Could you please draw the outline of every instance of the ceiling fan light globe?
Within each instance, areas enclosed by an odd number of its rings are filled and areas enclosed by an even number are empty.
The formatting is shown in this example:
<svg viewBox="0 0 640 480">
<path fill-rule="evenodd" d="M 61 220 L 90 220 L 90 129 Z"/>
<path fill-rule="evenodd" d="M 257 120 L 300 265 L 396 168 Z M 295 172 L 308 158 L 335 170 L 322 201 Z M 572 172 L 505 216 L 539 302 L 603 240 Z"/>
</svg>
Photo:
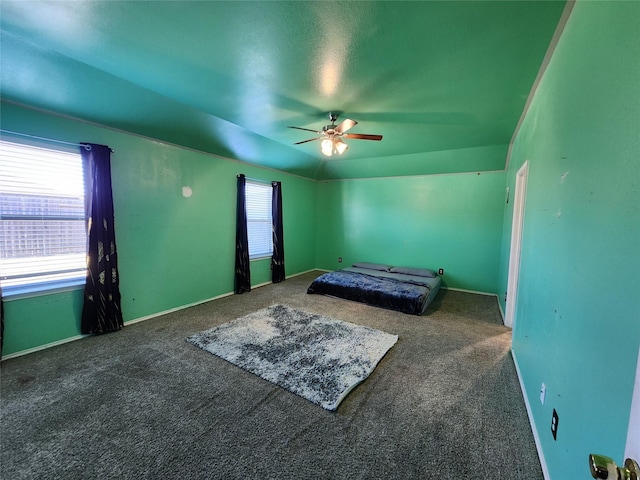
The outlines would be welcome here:
<svg viewBox="0 0 640 480">
<path fill-rule="evenodd" d="M 333 152 L 333 144 L 331 140 L 329 139 L 323 139 L 321 143 L 321 150 L 322 154 L 329 157 L 332 156 Z"/>
<path fill-rule="evenodd" d="M 348 145 L 346 143 L 339 139 L 337 139 L 335 143 L 335 149 L 337 153 L 341 155 L 348 149 Z"/>
</svg>

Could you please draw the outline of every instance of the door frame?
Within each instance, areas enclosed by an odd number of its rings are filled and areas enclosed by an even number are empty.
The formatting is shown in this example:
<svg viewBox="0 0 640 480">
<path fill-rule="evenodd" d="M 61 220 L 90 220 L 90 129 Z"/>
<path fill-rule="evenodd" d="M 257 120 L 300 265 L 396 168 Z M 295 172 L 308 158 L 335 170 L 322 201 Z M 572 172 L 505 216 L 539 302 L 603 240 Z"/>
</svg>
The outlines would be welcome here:
<svg viewBox="0 0 640 480">
<path fill-rule="evenodd" d="M 517 303 L 517 295 L 519 282 L 522 240 L 524 221 L 527 182 L 529 163 L 527 159 L 517 172 L 516 177 L 514 197 L 514 207 L 513 211 L 511 241 L 508 276 L 505 315 L 505 325 L 512 328 L 515 328 L 515 315 Z"/>
<path fill-rule="evenodd" d="M 632 458 L 640 462 L 640 435 L 637 433 L 640 432 L 640 347 L 638 353 L 638 357 L 635 378 L 634 389 L 632 397 L 631 409 L 629 421 L 625 452 L 625 458 Z"/>
</svg>

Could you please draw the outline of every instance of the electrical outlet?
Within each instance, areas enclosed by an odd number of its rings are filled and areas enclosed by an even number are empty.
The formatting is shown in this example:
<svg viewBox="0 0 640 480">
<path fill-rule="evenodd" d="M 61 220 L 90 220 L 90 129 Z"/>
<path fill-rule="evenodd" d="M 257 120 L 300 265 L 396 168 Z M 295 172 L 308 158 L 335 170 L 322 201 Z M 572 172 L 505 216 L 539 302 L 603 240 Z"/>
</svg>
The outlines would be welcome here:
<svg viewBox="0 0 640 480">
<path fill-rule="evenodd" d="M 438 273 L 440 275 L 444 275 L 444 270 L 443 268 L 439 268 Z"/>
<path fill-rule="evenodd" d="M 545 401 L 546 393 L 546 385 L 543 383 L 542 382 L 540 393 L 540 400 L 542 405 L 544 405 Z"/>
<path fill-rule="evenodd" d="M 338 263 L 342 263 L 343 260 L 342 257 L 338 257 Z"/>
<path fill-rule="evenodd" d="M 554 408 L 552 416 L 551 429 L 551 430 L 554 440 L 558 439 L 557 438 L 557 435 L 559 419 L 558 415 L 555 409 Z"/>
</svg>

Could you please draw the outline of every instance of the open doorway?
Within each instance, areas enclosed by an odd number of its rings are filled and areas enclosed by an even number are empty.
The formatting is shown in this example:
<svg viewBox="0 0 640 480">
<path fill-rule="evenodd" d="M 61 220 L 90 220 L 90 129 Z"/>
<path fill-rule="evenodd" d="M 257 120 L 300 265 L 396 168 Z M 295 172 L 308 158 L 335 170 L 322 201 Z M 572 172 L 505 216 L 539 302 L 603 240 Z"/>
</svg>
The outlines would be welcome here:
<svg viewBox="0 0 640 480">
<path fill-rule="evenodd" d="M 528 161 L 527 159 L 518 171 L 516 175 L 516 179 L 514 197 L 514 205 L 512 227 L 508 278 L 506 302 L 505 325 L 514 329 L 515 323 L 515 316 L 519 278 L 522 239 L 525 202 L 526 198 L 526 188 L 528 172 Z"/>
</svg>

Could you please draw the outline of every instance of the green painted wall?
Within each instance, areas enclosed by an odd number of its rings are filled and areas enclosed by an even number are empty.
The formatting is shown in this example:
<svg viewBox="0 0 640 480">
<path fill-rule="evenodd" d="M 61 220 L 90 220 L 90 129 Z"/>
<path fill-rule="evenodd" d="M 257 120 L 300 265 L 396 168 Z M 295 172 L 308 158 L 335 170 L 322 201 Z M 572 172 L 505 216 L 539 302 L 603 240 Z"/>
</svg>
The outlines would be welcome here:
<svg viewBox="0 0 640 480">
<path fill-rule="evenodd" d="M 80 289 L 67 292 L 28 298 L 20 300 L 5 302 L 5 323 L 3 356 L 73 337 L 80 335 L 80 316 L 82 308 L 83 293 Z"/>
<path fill-rule="evenodd" d="M 451 173 L 482 172 L 487 172 L 503 170 L 509 146 L 505 144 L 424 152 L 400 155 L 386 155 L 382 161 L 380 157 L 353 160 L 346 156 L 337 161 L 333 159 L 323 161 L 318 172 L 318 178 L 325 180 L 338 179 L 355 179 L 365 177 L 415 176 L 417 171 L 422 175 L 435 175 Z M 422 135 L 417 131 L 416 136 Z"/>
<path fill-rule="evenodd" d="M 315 240 L 316 182 L 276 171 L 264 169 L 131 135 L 2 103 L 2 129 L 72 142 L 85 141 L 109 145 L 115 152 L 112 157 L 112 173 L 123 312 L 126 322 L 233 291 L 235 228 L 236 176 L 240 172 L 251 178 L 282 181 L 286 270 L 289 275 L 315 268 Z M 6 322 L 3 354 L 7 355 L 79 335 L 79 315 L 82 295 L 77 292 L 6 301 Z M 271 281 L 269 260 L 252 261 L 252 285 Z M 190 186 L 194 192 L 190 198 L 182 197 L 182 186 Z"/>
<path fill-rule="evenodd" d="M 513 348 L 522 376 L 544 456 L 551 478 L 588 478 L 587 456 L 593 452 L 605 454 L 622 463 L 640 338 L 640 34 L 640 2 L 581 2 L 576 3 L 516 140 L 507 181 L 513 190 L 515 173 L 526 159 L 530 162 L 525 213 L 520 282 L 513 340 Z M 500 292 L 506 291 L 512 210 L 506 208 L 500 280 Z M 554 407 L 559 415 L 558 439 L 554 441 L 549 428 Z M 547 385 L 547 400 L 543 406 L 539 399 L 541 383 Z"/>
<path fill-rule="evenodd" d="M 498 292 L 498 270 L 502 230 L 505 172 L 479 173 L 320 182 L 318 192 L 318 268 L 332 270 L 360 261 L 445 269 L 444 284 L 449 287 L 492 293 Z M 338 262 L 338 256 L 344 259 L 342 266 Z"/>
</svg>

